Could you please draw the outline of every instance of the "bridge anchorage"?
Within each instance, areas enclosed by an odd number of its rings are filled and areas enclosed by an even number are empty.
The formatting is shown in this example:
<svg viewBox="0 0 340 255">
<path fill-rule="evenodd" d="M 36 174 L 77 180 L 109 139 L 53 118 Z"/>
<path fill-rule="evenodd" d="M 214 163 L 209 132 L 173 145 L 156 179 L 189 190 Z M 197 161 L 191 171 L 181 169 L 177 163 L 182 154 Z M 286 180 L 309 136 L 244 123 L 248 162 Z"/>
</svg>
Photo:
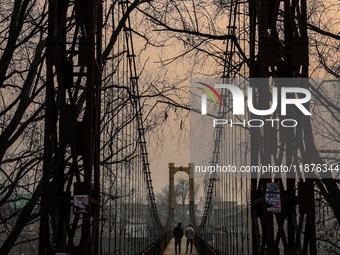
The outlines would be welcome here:
<svg viewBox="0 0 340 255">
<path fill-rule="evenodd" d="M 310 58 L 318 56 L 322 68 L 339 79 L 338 61 L 333 65 L 336 72 L 331 70 L 323 54 L 325 42 L 309 43 L 307 28 L 337 43 L 330 51 L 337 54 L 339 36 L 308 23 L 321 5 L 325 10 L 338 4 L 303 0 L 213 0 L 209 1 L 87 0 L 3 0 L 0 6 L 0 20 L 3 28 L 0 33 L 0 90 L 0 254 L 41 255 L 148 255 L 175 254 L 174 228 L 182 220 L 184 233 L 190 222 L 195 232 L 193 254 L 248 255 L 340 255 L 340 185 L 337 179 L 339 170 L 339 81 L 329 86 L 312 79 Z M 187 166 L 168 163 L 168 169 L 155 169 L 159 144 L 165 147 L 169 139 L 161 129 L 174 119 L 175 125 L 166 128 L 185 133 L 187 121 L 176 111 L 190 112 L 190 129 L 195 130 L 208 122 L 195 126 L 191 114 L 199 115 L 199 120 L 212 118 L 207 154 L 190 136 L 190 153 L 185 151 Z M 198 82 L 199 96 L 180 84 L 194 73 L 212 76 L 208 71 L 214 72 L 214 84 Z M 182 204 L 177 201 L 178 183 L 174 177 L 185 173 Z M 199 100 L 200 107 L 188 107 L 189 96 Z M 185 235 L 181 240 L 181 254 L 188 252 Z M 170 72 L 170 66 L 185 59 Z M 210 167 L 200 167 L 204 160 Z M 321 11 L 320 21 L 327 11 Z M 170 186 L 160 191 L 162 184 Z M 178 207 L 182 212 L 181 219 L 178 215 Z M 174 47 L 170 55 L 167 47 Z M 190 66 L 182 68 L 189 60 Z M 163 60 L 157 63 L 157 55 Z"/>
</svg>

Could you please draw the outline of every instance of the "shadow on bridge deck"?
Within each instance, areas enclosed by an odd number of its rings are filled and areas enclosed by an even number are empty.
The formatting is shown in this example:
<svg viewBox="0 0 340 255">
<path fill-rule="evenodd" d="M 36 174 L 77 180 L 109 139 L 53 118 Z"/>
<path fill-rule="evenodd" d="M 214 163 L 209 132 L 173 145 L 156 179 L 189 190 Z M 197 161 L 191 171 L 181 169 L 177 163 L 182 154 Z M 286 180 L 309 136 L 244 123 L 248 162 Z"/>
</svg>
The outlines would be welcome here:
<svg viewBox="0 0 340 255">
<path fill-rule="evenodd" d="M 169 243 L 163 255 L 174 255 L 175 253 L 175 240 L 176 239 L 172 238 Z M 181 253 L 179 254 L 185 254 L 186 250 L 186 244 L 187 240 L 184 236 L 181 241 Z M 194 254 L 198 255 L 198 253 L 194 245 L 193 248 L 192 254 Z M 190 245 L 189 248 L 188 254 L 190 254 Z"/>
</svg>

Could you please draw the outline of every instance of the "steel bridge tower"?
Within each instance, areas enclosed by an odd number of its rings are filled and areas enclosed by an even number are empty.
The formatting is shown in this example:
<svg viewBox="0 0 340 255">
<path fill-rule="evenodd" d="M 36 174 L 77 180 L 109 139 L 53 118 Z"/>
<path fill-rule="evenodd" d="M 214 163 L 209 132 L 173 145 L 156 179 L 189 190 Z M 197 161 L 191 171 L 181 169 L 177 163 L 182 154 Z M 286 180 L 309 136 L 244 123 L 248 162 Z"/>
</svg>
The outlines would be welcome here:
<svg viewBox="0 0 340 255">
<path fill-rule="evenodd" d="M 250 77 L 273 78 L 291 77 L 296 78 L 307 78 L 309 62 L 308 57 L 307 20 L 306 9 L 306 0 L 249 0 L 250 22 Z M 251 188 L 252 233 L 253 255 L 265 254 L 269 255 L 280 254 L 278 243 L 282 242 L 285 254 L 316 254 L 314 191 L 313 181 L 303 181 L 299 179 L 285 179 L 277 175 L 275 181 L 281 183 L 281 187 L 282 213 L 278 214 L 267 212 L 264 199 L 267 182 L 271 182 L 271 178 L 252 179 Z M 305 124 L 309 122 L 308 118 L 300 116 L 296 113 L 292 113 L 291 117 L 303 124 L 296 128 L 288 131 L 279 127 L 272 129 L 265 125 L 263 132 L 251 130 L 251 165 L 268 164 L 276 165 L 284 162 L 288 164 L 297 164 L 297 158 L 301 157 L 303 162 L 308 162 L 300 139 L 313 139 Z M 261 95 L 253 102 L 257 109 L 268 109 L 270 105 L 270 88 L 268 80 L 253 85 L 257 94 Z"/>
<path fill-rule="evenodd" d="M 102 1 L 96 0 L 77 0 L 73 1 L 63 0 L 49 0 L 48 33 L 46 53 L 46 110 L 41 210 L 39 244 L 39 255 L 65 253 L 89 255 L 90 254 L 98 254 L 99 248 L 98 234 L 100 209 L 100 190 L 99 165 L 101 86 L 102 58 Z"/>
<path fill-rule="evenodd" d="M 191 176 L 191 172 L 194 167 L 193 163 L 189 163 L 187 167 L 179 166 L 181 167 L 175 167 L 175 163 L 169 163 L 169 212 L 168 221 L 166 227 L 167 230 L 172 230 L 175 225 L 174 221 L 175 199 L 175 183 L 174 178 L 176 173 L 182 171 L 188 174 L 189 178 L 189 221 L 193 224 L 195 224 L 195 218 L 193 213 L 194 207 L 194 179 L 192 175 Z"/>
</svg>

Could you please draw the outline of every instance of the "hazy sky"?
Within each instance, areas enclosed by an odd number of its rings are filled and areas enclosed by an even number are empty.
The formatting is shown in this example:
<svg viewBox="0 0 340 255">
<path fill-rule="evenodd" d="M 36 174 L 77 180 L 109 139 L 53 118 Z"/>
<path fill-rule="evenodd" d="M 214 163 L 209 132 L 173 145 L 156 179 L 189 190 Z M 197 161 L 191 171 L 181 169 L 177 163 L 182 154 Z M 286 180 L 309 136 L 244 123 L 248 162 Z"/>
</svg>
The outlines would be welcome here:
<svg viewBox="0 0 340 255">
<path fill-rule="evenodd" d="M 170 116 L 168 122 L 171 126 L 166 126 L 162 131 L 166 134 L 170 133 L 170 128 L 172 125 L 173 129 L 171 130 L 174 134 L 167 136 L 164 141 L 162 148 L 155 143 L 157 142 L 151 143 L 148 147 L 150 158 L 150 167 L 152 175 L 153 185 L 154 189 L 156 193 L 160 191 L 164 186 L 168 185 L 169 181 L 169 172 L 168 163 L 175 163 L 175 166 L 187 166 L 190 161 L 190 145 L 188 141 L 178 140 L 179 134 L 176 138 L 176 133 L 180 133 L 179 129 L 180 121 L 181 120 L 175 119 L 175 116 Z M 175 180 L 180 177 L 184 177 L 188 176 L 184 173 L 176 173 Z M 189 134 L 185 131 L 181 130 L 182 136 L 185 132 L 187 136 Z M 189 124 L 187 120 L 186 124 L 189 129 Z M 153 134 L 148 134 L 149 136 Z M 157 136 L 155 139 L 157 140 Z"/>
</svg>

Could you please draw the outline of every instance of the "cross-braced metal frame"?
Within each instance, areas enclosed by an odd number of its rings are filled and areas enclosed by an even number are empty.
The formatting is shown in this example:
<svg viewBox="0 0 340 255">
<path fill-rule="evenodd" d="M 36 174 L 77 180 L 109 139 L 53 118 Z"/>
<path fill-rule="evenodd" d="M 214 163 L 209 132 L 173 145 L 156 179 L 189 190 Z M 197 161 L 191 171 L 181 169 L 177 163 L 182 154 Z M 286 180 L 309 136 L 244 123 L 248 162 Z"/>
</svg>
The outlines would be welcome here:
<svg viewBox="0 0 340 255">
<path fill-rule="evenodd" d="M 98 235 L 100 207 L 100 181 L 99 164 L 101 85 L 102 55 L 102 2 L 98 0 L 77 0 L 73 1 L 63 0 L 49 0 L 48 35 L 46 53 L 46 73 L 47 77 L 44 160 L 43 172 L 39 248 L 39 255 L 52 254 L 59 252 L 75 254 L 98 254 Z M 80 206 L 82 210 L 71 204 L 77 195 L 84 199 Z"/>
<path fill-rule="evenodd" d="M 284 77 L 297 78 L 308 78 L 308 48 L 306 6 L 306 0 L 275 0 L 271 1 L 263 0 L 249 0 L 250 16 L 250 77 L 271 78 L 280 78 Z M 257 178 L 252 179 L 251 190 L 253 254 L 280 254 L 280 250 L 284 249 L 284 254 L 316 254 L 314 192 L 312 179 L 303 181 L 300 177 L 287 179 L 277 175 L 274 180 L 281 183 L 282 212 L 278 214 L 268 213 L 265 201 L 266 184 L 272 181 L 270 176 L 261 179 Z M 303 162 L 308 162 L 308 157 L 302 139 L 314 139 L 307 127 L 309 119 L 300 115 L 295 111 L 291 111 L 291 117 L 298 120 L 302 124 L 293 129 L 286 129 L 279 127 L 272 129 L 267 124 L 262 131 L 251 129 L 251 165 L 262 165 L 298 164 L 298 158 L 302 158 Z M 268 109 L 270 105 L 270 89 L 269 78 L 253 85 L 258 95 L 254 103 L 258 109 Z"/>
</svg>

